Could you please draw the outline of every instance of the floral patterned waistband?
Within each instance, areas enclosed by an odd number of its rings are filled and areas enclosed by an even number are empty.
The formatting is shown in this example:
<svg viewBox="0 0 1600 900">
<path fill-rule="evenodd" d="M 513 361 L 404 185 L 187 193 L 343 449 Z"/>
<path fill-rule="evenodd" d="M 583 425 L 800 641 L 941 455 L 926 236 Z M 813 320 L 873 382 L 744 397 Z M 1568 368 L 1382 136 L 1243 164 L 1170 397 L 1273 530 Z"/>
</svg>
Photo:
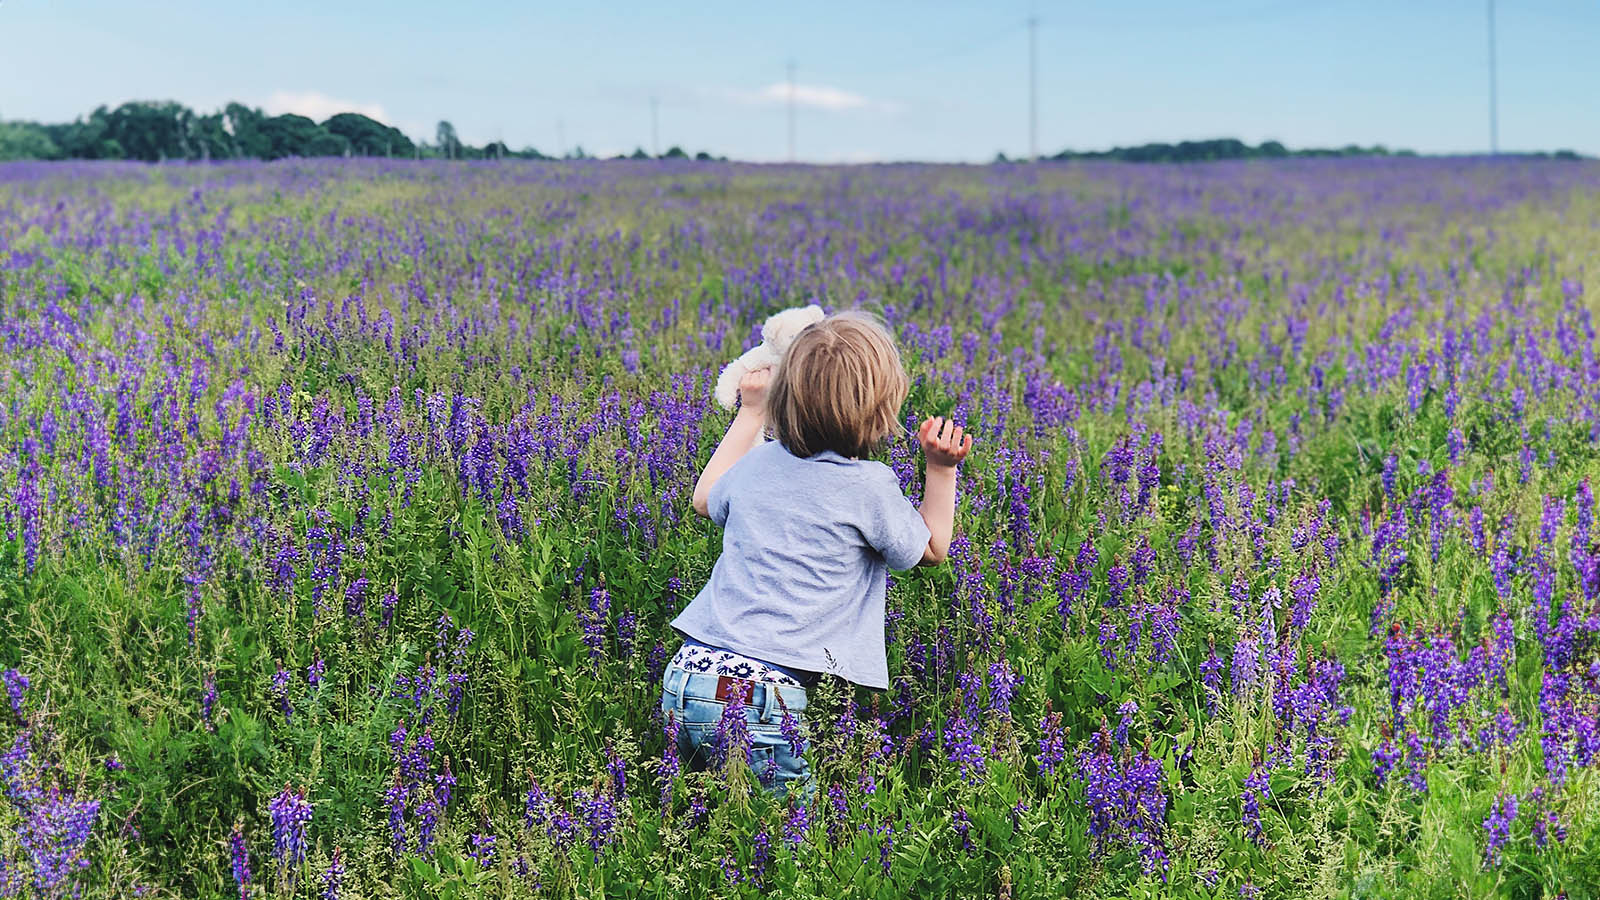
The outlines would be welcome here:
<svg viewBox="0 0 1600 900">
<path fill-rule="evenodd" d="M 725 649 L 707 646 L 692 639 L 686 639 L 669 664 L 693 673 L 725 675 L 753 682 L 768 683 L 798 687 L 804 687 L 801 680 L 784 668 Z"/>
</svg>

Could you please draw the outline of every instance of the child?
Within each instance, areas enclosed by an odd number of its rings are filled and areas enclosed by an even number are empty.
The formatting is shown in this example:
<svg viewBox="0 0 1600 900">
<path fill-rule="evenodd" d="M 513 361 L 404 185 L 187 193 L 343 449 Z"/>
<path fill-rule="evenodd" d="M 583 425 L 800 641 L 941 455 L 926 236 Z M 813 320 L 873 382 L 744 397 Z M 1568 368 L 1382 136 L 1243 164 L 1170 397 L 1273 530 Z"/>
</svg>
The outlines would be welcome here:
<svg viewBox="0 0 1600 900">
<path fill-rule="evenodd" d="M 705 764 L 710 738 L 730 701 L 742 700 L 751 741 L 751 768 L 781 797 L 795 781 L 807 798 L 813 792 L 804 758 L 792 752 L 790 741 L 806 703 L 806 687 L 824 672 L 868 688 L 888 688 L 884 627 L 886 572 L 943 562 L 952 537 L 957 466 L 970 452 L 971 438 L 947 420 L 929 418 L 916 433 L 927 461 L 924 497 L 919 510 L 906 499 L 889 467 L 862 458 L 899 428 L 897 417 L 909 385 L 893 341 L 880 324 L 864 315 L 845 312 L 809 326 L 796 337 L 779 369 L 750 372 L 740 382 L 740 409 L 695 486 L 693 509 L 724 528 L 723 550 L 705 587 L 671 624 L 686 640 L 663 674 L 663 712 L 677 717 L 679 754 L 693 765 Z M 756 437 L 769 426 L 777 440 L 756 446 Z"/>
</svg>

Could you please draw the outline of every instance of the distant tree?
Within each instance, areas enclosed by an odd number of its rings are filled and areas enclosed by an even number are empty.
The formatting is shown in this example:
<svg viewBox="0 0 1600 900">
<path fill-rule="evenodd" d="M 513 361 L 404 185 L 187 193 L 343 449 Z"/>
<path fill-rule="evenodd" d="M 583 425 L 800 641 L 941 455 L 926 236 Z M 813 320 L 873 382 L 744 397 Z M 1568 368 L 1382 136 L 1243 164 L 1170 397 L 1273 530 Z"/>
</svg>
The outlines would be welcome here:
<svg viewBox="0 0 1600 900">
<path fill-rule="evenodd" d="M 264 132 L 262 127 L 267 118 L 261 110 L 233 102 L 226 106 L 223 113 L 223 126 L 234 139 L 235 152 L 237 156 L 256 158 L 269 158 L 272 150 L 270 137 Z"/>
<path fill-rule="evenodd" d="M 62 152 L 45 127 L 31 122 L 0 122 L 0 160 L 37 159 L 45 160 L 61 158 Z"/>
<path fill-rule="evenodd" d="M 82 159 L 123 158 L 120 146 L 113 148 L 107 143 L 105 118 L 106 110 L 103 106 L 93 111 L 87 119 L 81 117 L 70 123 L 43 126 L 64 157 Z"/>
<path fill-rule="evenodd" d="M 712 155 L 705 151 L 699 151 L 694 156 L 695 161 L 710 161 L 713 159 Z"/>
<path fill-rule="evenodd" d="M 223 113 L 192 117 L 189 124 L 189 142 L 191 149 L 191 157 L 203 160 L 228 159 L 238 155 L 236 144 L 226 127 L 225 117 Z"/>
<path fill-rule="evenodd" d="M 673 146 L 661 157 L 665 159 L 687 159 L 688 155 L 678 146 Z"/>
<path fill-rule="evenodd" d="M 192 147 L 188 139 L 193 112 L 176 102 L 134 101 L 123 104 L 105 115 L 105 137 L 118 143 L 131 158 L 152 162 L 170 158 L 190 159 Z"/>
<path fill-rule="evenodd" d="M 551 158 L 545 155 L 532 146 L 524 146 L 521 150 L 516 152 L 516 156 L 523 159 L 540 160 Z"/>
<path fill-rule="evenodd" d="M 412 141 L 397 129 L 358 113 L 340 113 L 329 118 L 320 126 L 333 135 L 344 140 L 348 145 L 352 154 L 363 156 L 413 156 L 414 148 Z"/>
<path fill-rule="evenodd" d="M 457 158 L 460 154 L 461 144 L 454 127 L 450 122 L 442 120 L 436 125 L 436 144 L 441 155 L 449 159 Z"/>
<path fill-rule="evenodd" d="M 1299 157 L 1325 157 L 1389 155 L 1390 151 L 1381 145 L 1365 148 L 1352 144 L 1338 149 L 1325 149 L 1313 148 L 1290 151 L 1277 141 L 1267 141 L 1254 148 L 1232 137 L 1200 141 L 1185 141 L 1177 144 L 1151 143 L 1130 147 L 1116 147 L 1111 150 L 1080 152 L 1065 149 L 1051 158 L 1057 160 L 1084 159 L 1106 159 L 1133 162 L 1191 162 L 1212 160 Z"/>
<path fill-rule="evenodd" d="M 332 134 L 307 117 L 294 114 L 285 114 L 262 120 L 256 127 L 256 131 L 265 141 L 268 149 L 263 158 L 276 159 L 294 156 L 303 157 L 332 156 L 343 155 L 349 145 L 344 139 Z"/>
<path fill-rule="evenodd" d="M 643 150 L 642 147 L 636 147 L 635 151 L 627 158 L 638 160 L 642 160 L 651 159 L 650 155 Z"/>
<path fill-rule="evenodd" d="M 512 151 L 501 141 L 496 141 L 486 144 L 482 149 L 482 156 L 486 159 L 501 159 L 513 155 Z"/>
</svg>

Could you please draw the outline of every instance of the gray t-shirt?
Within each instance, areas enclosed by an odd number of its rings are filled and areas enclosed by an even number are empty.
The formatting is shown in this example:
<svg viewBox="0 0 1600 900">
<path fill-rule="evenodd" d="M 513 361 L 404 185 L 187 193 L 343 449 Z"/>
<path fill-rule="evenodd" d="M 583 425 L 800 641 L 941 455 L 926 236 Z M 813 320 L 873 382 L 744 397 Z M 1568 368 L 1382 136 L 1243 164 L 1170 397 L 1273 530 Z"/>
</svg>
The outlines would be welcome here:
<svg viewBox="0 0 1600 900">
<path fill-rule="evenodd" d="M 718 480 L 707 497 L 710 518 L 724 529 L 723 550 L 706 585 L 671 625 L 679 631 L 703 643 L 795 669 L 834 674 L 871 689 L 889 687 L 885 643 L 886 571 L 910 569 L 919 563 L 931 536 L 917 509 L 903 496 L 893 471 L 879 462 L 848 459 L 829 450 L 808 459 L 797 458 L 775 441 L 753 448 Z"/>
</svg>

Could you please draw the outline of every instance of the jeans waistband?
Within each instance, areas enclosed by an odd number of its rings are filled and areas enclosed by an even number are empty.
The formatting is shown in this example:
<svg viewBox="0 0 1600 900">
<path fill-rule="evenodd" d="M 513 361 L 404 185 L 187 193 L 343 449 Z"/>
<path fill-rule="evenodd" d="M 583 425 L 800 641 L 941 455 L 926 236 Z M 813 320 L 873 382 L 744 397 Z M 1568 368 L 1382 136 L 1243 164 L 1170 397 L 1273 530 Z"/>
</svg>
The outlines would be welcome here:
<svg viewBox="0 0 1600 900">
<path fill-rule="evenodd" d="M 805 686 L 814 682 L 816 674 L 795 669 L 722 647 L 710 645 L 686 634 L 683 644 L 673 658 L 673 662 L 683 662 L 690 671 L 715 672 L 719 674 L 734 674 L 727 670 L 743 662 L 750 670 L 759 673 L 765 671 L 782 677 L 773 678 L 757 676 L 745 679 L 758 682 L 773 681 L 783 684 L 785 678 L 797 685 Z M 688 665 L 689 661 L 698 657 L 710 657 L 716 664 L 718 669 L 709 669 Z"/>
<path fill-rule="evenodd" d="M 745 706 L 759 711 L 763 722 L 776 722 L 782 718 L 784 710 L 798 713 L 807 706 L 807 695 L 805 689 L 801 687 L 760 682 L 746 682 L 749 686 L 749 697 Z M 676 699 L 679 709 L 690 699 L 721 703 L 717 696 L 719 680 L 740 680 L 711 673 L 691 672 L 678 666 L 669 665 L 663 676 L 663 690 Z"/>
</svg>

